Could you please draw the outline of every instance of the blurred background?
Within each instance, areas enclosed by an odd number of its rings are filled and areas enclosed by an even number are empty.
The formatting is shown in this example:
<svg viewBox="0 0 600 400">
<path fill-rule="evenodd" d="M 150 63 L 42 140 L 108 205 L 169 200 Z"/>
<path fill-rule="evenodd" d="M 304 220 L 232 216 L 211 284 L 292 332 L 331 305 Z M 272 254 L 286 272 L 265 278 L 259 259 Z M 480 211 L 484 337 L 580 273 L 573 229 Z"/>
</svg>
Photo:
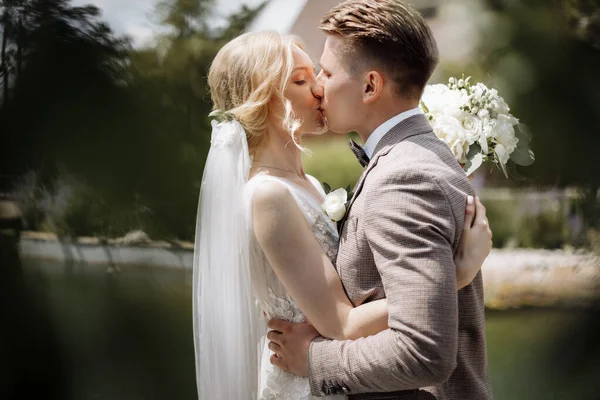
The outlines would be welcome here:
<svg viewBox="0 0 600 400">
<path fill-rule="evenodd" d="M 318 61 L 325 37 L 318 31 L 319 18 L 338 0 L 1 0 L 0 13 L 0 399 L 22 399 L 39 396 L 49 399 L 193 399 L 196 395 L 193 354 L 191 302 L 191 253 L 199 188 L 210 139 L 210 97 L 206 80 L 208 67 L 222 45 L 245 30 L 274 30 L 301 35 L 312 58 Z M 598 224 L 600 169 L 600 0 L 409 0 L 428 20 L 440 47 L 441 61 L 431 83 L 447 82 L 448 77 L 466 74 L 498 90 L 532 134 L 536 163 L 518 171 L 523 179 L 507 179 L 492 166 L 483 166 L 473 177 L 479 196 L 483 199 L 494 234 L 494 250 L 484 266 L 489 364 L 496 399 L 597 399 L 600 386 L 597 304 L 600 282 L 600 233 Z M 346 146 L 350 135 L 327 135 L 304 140 L 313 155 L 305 157 L 306 171 L 335 188 L 355 184 L 362 170 Z"/>
</svg>

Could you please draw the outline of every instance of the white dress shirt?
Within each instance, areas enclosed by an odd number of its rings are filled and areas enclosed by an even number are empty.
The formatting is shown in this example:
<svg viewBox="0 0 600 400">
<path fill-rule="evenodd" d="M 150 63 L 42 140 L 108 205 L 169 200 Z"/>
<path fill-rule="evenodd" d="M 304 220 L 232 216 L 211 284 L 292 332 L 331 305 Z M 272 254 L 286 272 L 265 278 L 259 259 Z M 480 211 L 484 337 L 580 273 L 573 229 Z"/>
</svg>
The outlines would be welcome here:
<svg viewBox="0 0 600 400">
<path fill-rule="evenodd" d="M 403 112 L 391 118 L 376 128 L 368 138 L 363 148 L 367 156 L 371 159 L 377 145 L 383 136 L 391 130 L 391 129 L 402 121 L 416 115 L 423 113 L 421 109 L 419 107 Z"/>
</svg>

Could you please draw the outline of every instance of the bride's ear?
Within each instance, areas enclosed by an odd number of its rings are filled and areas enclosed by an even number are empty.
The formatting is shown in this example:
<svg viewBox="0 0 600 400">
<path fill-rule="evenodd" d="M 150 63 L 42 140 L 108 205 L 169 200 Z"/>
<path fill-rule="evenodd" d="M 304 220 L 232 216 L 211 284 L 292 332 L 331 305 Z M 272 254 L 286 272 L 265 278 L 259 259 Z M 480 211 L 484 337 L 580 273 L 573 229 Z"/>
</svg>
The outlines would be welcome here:
<svg viewBox="0 0 600 400">
<path fill-rule="evenodd" d="M 368 72 L 364 75 L 363 90 L 363 103 L 371 103 L 376 100 L 380 97 L 383 91 L 384 86 L 384 82 L 383 77 L 379 71 L 373 70 Z"/>
</svg>

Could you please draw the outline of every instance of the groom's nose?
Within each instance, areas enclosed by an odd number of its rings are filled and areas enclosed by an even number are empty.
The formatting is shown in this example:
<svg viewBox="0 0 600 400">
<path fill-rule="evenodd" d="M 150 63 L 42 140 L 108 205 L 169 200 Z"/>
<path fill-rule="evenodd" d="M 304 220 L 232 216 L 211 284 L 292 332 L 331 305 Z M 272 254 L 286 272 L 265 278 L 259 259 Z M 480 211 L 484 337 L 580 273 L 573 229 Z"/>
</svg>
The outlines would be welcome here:
<svg viewBox="0 0 600 400">
<path fill-rule="evenodd" d="M 312 86 L 311 90 L 314 97 L 320 100 L 323 98 L 324 94 L 324 89 L 322 85 L 319 81 L 316 81 Z"/>
</svg>

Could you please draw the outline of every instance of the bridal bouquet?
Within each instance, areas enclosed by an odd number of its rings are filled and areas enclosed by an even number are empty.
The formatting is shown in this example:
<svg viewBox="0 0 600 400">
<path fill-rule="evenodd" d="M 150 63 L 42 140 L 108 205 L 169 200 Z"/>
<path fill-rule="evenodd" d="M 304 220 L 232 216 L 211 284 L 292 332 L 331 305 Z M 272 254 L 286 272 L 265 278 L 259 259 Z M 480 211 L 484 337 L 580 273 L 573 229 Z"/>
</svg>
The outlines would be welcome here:
<svg viewBox="0 0 600 400">
<path fill-rule="evenodd" d="M 516 165 L 527 166 L 532 164 L 535 159 L 534 154 L 529 148 L 530 137 L 512 114 L 509 107 L 496 89 L 491 89 L 482 83 L 471 84 L 469 76 L 465 79 L 463 74 L 463 79 L 450 78 L 448 84 L 435 84 L 426 86 L 420 105 L 438 138 L 448 144 L 456 159 L 460 163 L 467 174 L 471 174 L 486 161 L 494 163 L 508 179 L 509 171 L 511 175 L 519 180 L 520 176 L 516 170 Z"/>
</svg>

